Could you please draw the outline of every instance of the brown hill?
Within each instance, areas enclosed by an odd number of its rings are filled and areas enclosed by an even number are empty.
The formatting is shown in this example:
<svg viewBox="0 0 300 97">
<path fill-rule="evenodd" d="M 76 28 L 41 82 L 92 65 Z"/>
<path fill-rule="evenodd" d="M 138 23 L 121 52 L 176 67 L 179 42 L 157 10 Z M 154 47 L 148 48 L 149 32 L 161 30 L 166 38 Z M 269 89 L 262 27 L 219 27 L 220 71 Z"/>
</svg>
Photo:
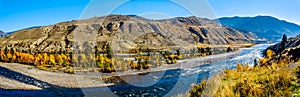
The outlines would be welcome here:
<svg viewBox="0 0 300 97">
<path fill-rule="evenodd" d="M 56 52 L 60 50 L 64 50 L 71 51 L 78 48 L 82 49 L 84 48 L 88 49 L 87 45 L 94 46 L 97 44 L 102 51 L 107 43 L 111 43 L 114 49 L 119 51 L 133 49 L 141 47 L 145 47 L 154 49 L 175 47 L 176 48 L 182 48 L 194 46 L 196 43 L 211 44 L 235 44 L 250 43 L 254 36 L 245 35 L 241 32 L 233 28 L 222 26 L 210 20 L 194 17 L 182 17 L 160 20 L 152 20 L 137 16 L 129 15 L 111 15 L 104 17 L 98 17 L 82 20 L 75 20 L 68 22 L 63 22 L 52 25 L 18 31 L 6 37 L 0 39 L 0 48 L 11 47 L 21 50 L 30 50 L 36 52 Z"/>
</svg>

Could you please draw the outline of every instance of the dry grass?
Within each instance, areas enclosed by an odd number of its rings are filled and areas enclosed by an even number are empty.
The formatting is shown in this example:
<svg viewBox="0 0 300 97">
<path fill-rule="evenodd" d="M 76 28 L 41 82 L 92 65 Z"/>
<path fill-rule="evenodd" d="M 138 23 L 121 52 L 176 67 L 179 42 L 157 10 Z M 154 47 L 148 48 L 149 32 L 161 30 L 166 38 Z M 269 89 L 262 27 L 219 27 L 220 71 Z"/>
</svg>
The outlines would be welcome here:
<svg viewBox="0 0 300 97">
<path fill-rule="evenodd" d="M 299 82 L 300 72 L 300 64 L 291 70 L 287 65 L 281 64 L 273 65 L 263 67 L 259 67 L 249 68 L 249 66 L 245 65 L 235 70 L 226 70 L 220 74 L 216 75 L 220 77 L 214 77 L 207 81 L 205 80 L 201 83 L 197 85 L 193 85 L 191 90 L 189 91 L 188 96 L 191 97 L 212 96 L 217 97 L 238 97 L 242 96 L 243 97 L 247 96 L 254 97 L 281 97 L 300 96 L 300 90 L 299 92 L 300 86 Z M 219 80 L 217 88 L 214 92 L 207 93 L 206 90 L 210 88 L 210 86 L 215 85 L 217 80 L 218 82 Z M 214 82 L 209 82 L 213 80 Z"/>
</svg>

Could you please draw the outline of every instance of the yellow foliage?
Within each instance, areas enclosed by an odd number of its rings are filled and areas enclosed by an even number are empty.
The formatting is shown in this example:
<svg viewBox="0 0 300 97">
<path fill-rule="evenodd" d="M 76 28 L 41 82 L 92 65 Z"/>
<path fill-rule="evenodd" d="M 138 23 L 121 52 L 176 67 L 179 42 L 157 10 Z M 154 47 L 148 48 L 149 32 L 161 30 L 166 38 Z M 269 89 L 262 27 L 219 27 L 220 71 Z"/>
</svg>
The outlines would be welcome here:
<svg viewBox="0 0 300 97">
<path fill-rule="evenodd" d="M 296 80 L 292 80 L 298 77 L 300 71 L 299 67 L 294 67 L 297 68 L 292 71 L 290 70 L 288 66 L 275 64 L 275 65 L 270 66 L 270 68 L 266 67 L 262 67 L 250 68 L 246 65 L 242 68 L 245 69 L 241 71 L 235 70 L 224 70 L 223 73 L 217 75 L 213 77 L 209 80 L 207 82 L 205 81 L 197 85 L 193 85 L 188 95 L 190 97 L 198 97 L 207 94 L 204 90 L 206 89 L 206 86 L 210 86 L 211 84 L 215 84 L 215 82 L 209 82 L 212 81 L 218 80 L 219 84 L 216 88 L 218 89 L 211 91 L 215 94 L 211 94 L 207 96 L 218 97 L 271 97 L 290 97 L 293 95 L 298 95 L 293 93 L 298 93 L 299 95 L 299 84 L 300 82 Z M 243 65 L 239 64 L 238 63 L 237 70 L 239 66 L 240 70 L 242 66 Z M 221 78 L 222 80 L 218 79 Z"/>
<path fill-rule="evenodd" d="M 243 67 L 241 63 L 239 62 L 236 67 L 236 70 L 240 71 L 243 70 Z"/>
<path fill-rule="evenodd" d="M 49 58 L 50 64 L 51 65 L 56 65 L 55 59 L 54 55 L 50 55 L 50 60 Z"/>
<path fill-rule="evenodd" d="M 276 54 L 271 50 L 269 50 L 271 49 L 267 50 L 267 54 L 266 58 L 269 60 Z"/>
</svg>

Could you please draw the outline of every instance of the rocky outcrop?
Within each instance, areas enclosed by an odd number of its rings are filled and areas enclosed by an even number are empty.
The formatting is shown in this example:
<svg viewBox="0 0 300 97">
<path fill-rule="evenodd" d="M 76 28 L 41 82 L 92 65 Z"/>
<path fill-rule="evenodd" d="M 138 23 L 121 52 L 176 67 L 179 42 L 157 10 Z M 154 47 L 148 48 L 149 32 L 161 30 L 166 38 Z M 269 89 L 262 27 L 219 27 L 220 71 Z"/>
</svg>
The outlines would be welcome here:
<svg viewBox="0 0 300 97">
<path fill-rule="evenodd" d="M 282 61 L 293 62 L 297 62 L 300 58 L 300 35 L 298 35 L 298 36 L 287 39 L 289 40 L 284 40 L 274 45 L 269 47 L 264 51 L 264 55 L 266 55 L 266 51 L 269 50 L 270 50 L 274 51 L 275 55 L 273 59 L 270 61 L 274 61 L 278 62 Z"/>
<path fill-rule="evenodd" d="M 139 47 L 144 47 L 156 49 L 173 47 L 178 48 L 193 46 L 197 43 L 210 44 L 230 44 L 249 43 L 254 37 L 244 34 L 240 31 L 233 28 L 220 25 L 211 20 L 194 17 L 182 17 L 160 20 L 150 20 L 142 17 L 130 15 L 110 15 L 103 17 L 97 17 L 84 20 L 74 20 L 74 21 L 58 23 L 53 25 L 39 27 L 17 31 L 4 38 L 0 39 L 0 47 L 12 47 L 20 49 L 44 52 L 55 52 L 61 50 L 73 51 L 71 49 L 81 48 L 90 49 L 83 46 L 84 45 L 97 45 L 101 49 L 110 42 L 114 49 L 125 50 L 133 49 Z"/>
</svg>

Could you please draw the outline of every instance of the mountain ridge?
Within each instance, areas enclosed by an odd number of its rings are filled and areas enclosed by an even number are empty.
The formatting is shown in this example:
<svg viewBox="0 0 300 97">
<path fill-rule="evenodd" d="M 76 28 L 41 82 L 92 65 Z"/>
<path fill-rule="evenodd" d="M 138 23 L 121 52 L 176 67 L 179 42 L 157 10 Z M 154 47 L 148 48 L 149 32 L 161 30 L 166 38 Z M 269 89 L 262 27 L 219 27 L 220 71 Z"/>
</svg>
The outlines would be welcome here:
<svg viewBox="0 0 300 97">
<path fill-rule="evenodd" d="M 234 16 L 236 17 L 223 17 L 216 20 L 217 21 L 218 21 L 223 25 L 233 27 L 237 29 L 242 30 L 250 31 L 254 33 L 261 38 L 265 38 L 269 40 L 276 40 L 276 41 L 280 40 L 280 39 L 283 34 L 287 34 L 289 36 L 296 36 L 300 31 L 300 26 L 297 24 L 285 21 L 286 20 L 280 20 L 274 17 L 270 16 L 264 16 L 246 17 L 240 17 Z"/>
<path fill-rule="evenodd" d="M 49 52 L 56 52 L 61 49 L 67 50 L 71 51 L 72 47 L 77 47 L 77 42 L 76 38 L 79 38 L 83 40 L 90 41 L 89 45 L 96 44 L 100 46 L 98 47 L 103 47 L 103 45 L 107 45 L 108 42 L 112 42 L 116 44 L 114 48 L 127 50 L 141 46 L 146 46 L 149 48 L 156 48 L 159 46 L 168 48 L 172 46 L 183 47 L 195 46 L 195 43 L 212 44 L 235 44 L 250 43 L 254 38 L 252 36 L 248 36 L 244 34 L 240 31 L 230 27 L 226 27 L 219 24 L 211 20 L 199 18 L 194 16 L 188 17 L 180 17 L 168 19 L 158 20 L 150 20 L 139 16 L 127 15 L 108 15 L 110 16 L 97 17 L 81 20 L 76 20 L 65 22 L 61 22 L 53 25 L 37 27 L 18 31 L 13 33 L 6 37 L 1 39 L 0 47 L 13 47 L 28 50 L 34 51 Z M 86 45 L 85 43 L 78 43 L 79 46 Z M 91 39 L 92 36 L 95 39 Z"/>
</svg>

